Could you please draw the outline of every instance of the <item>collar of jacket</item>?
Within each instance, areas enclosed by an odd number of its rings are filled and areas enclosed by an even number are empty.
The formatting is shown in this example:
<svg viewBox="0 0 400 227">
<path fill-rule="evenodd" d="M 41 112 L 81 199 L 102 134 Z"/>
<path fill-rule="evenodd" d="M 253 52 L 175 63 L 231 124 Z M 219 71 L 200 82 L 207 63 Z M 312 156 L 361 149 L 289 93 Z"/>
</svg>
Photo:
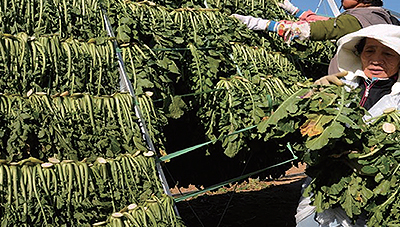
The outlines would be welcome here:
<svg viewBox="0 0 400 227">
<path fill-rule="evenodd" d="M 358 70 L 355 72 L 348 72 L 348 74 L 344 77 L 344 79 L 352 83 L 346 83 L 351 86 L 354 88 L 358 87 L 357 79 L 360 77 L 365 79 L 369 79 L 368 78 L 364 73 L 362 70 Z M 399 71 L 397 82 L 392 86 L 390 95 L 396 95 L 400 93 L 400 73 Z"/>
</svg>

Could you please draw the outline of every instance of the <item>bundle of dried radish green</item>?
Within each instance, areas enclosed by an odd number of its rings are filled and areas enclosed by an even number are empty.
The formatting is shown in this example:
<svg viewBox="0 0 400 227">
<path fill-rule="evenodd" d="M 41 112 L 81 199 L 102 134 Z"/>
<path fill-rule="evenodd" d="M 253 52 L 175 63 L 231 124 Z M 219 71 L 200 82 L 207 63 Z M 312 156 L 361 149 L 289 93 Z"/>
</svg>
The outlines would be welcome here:
<svg viewBox="0 0 400 227">
<path fill-rule="evenodd" d="M 132 203 L 139 204 L 142 208 L 146 207 L 151 210 L 145 212 L 150 216 L 155 215 L 157 219 L 148 219 L 167 226 L 179 226 L 180 220 L 173 211 L 172 199 L 164 194 L 155 167 L 154 152 L 138 153 L 134 154 L 122 154 L 113 159 L 98 158 L 92 163 L 85 161 L 61 160 L 54 157 L 49 158 L 47 163 L 32 157 L 16 162 L 0 161 L 0 210 L 1 214 L 0 221 L 3 226 L 70 225 L 70 224 L 86 226 L 108 220 L 108 213 L 117 212 L 124 210 L 124 205 Z M 136 222 L 141 223 L 142 216 L 138 217 L 134 214 Z"/>
</svg>

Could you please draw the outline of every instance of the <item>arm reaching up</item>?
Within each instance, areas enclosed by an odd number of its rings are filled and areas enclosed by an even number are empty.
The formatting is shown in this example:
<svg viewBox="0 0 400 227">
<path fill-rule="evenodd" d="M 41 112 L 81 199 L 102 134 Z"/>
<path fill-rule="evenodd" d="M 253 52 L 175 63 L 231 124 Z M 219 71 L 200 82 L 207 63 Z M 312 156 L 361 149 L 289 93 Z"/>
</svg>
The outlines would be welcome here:
<svg viewBox="0 0 400 227">
<path fill-rule="evenodd" d="M 256 18 L 252 16 L 245 16 L 237 14 L 232 14 L 232 16 L 236 18 L 247 26 L 247 28 L 257 31 L 266 31 L 275 32 L 284 39 L 285 42 L 290 43 L 294 38 L 298 38 L 302 40 L 308 39 L 310 32 L 310 28 L 309 23 L 304 21 L 300 21 L 296 22 L 283 20 L 278 22 L 276 21 L 265 19 L 260 18 Z"/>
<path fill-rule="evenodd" d="M 330 19 L 330 17 L 329 17 L 318 15 L 312 11 L 310 10 L 305 11 L 300 9 L 292 4 L 289 0 L 284 0 L 284 2 L 283 3 L 279 2 L 278 5 L 280 7 L 290 14 L 304 21 L 311 22 Z"/>
<path fill-rule="evenodd" d="M 294 15 L 295 15 L 300 11 L 298 7 L 294 6 L 289 0 L 284 0 L 284 2 L 282 3 L 279 2 L 278 5 L 280 7 L 289 13 L 289 14 Z M 302 10 L 301 12 L 303 12 Z"/>
</svg>

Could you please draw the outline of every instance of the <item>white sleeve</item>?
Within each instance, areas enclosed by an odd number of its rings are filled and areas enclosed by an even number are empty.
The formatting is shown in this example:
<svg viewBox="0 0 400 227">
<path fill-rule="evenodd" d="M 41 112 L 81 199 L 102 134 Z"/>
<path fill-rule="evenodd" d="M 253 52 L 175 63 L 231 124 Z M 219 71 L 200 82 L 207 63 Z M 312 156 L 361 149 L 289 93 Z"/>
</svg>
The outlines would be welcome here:
<svg viewBox="0 0 400 227">
<path fill-rule="evenodd" d="M 367 227 L 366 222 L 366 217 L 363 215 L 357 220 L 355 224 L 352 224 L 352 222 L 345 212 L 341 207 L 336 207 L 338 208 L 333 208 L 326 210 L 325 211 L 321 213 L 317 213 L 316 218 L 317 222 L 320 223 L 320 227 Z"/>
<path fill-rule="evenodd" d="M 260 18 L 256 18 L 252 16 L 245 16 L 237 14 L 232 14 L 232 16 L 233 16 L 246 25 L 247 27 L 248 28 L 252 30 L 258 30 L 265 31 L 269 23 L 269 20 L 264 19 Z"/>
<path fill-rule="evenodd" d="M 315 207 L 310 205 L 311 201 L 310 202 L 310 197 L 305 197 L 301 196 L 296 212 L 295 218 L 296 220 L 296 224 L 297 224 L 309 216 L 315 213 Z M 307 177 L 302 185 L 301 193 L 302 195 L 305 189 L 306 188 L 307 188 L 311 181 L 311 177 Z"/>
</svg>

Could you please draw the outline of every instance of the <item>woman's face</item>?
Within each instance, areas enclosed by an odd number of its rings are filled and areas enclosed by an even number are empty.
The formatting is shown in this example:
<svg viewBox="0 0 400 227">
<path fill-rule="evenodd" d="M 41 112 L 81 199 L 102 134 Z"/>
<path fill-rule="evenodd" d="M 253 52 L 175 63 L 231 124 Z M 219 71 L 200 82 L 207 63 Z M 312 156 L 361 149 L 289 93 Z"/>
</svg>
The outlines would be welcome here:
<svg viewBox="0 0 400 227">
<path fill-rule="evenodd" d="M 342 0 L 342 5 L 345 10 L 349 9 L 354 8 L 359 4 L 358 0 Z"/>
<path fill-rule="evenodd" d="M 387 78 L 392 76 L 399 72 L 400 64 L 400 55 L 396 52 L 390 48 L 382 44 L 378 41 L 371 38 L 367 38 L 365 45 L 361 53 L 361 57 L 362 67 L 365 74 L 368 78 L 372 79 L 373 77 L 380 78 Z"/>
</svg>

